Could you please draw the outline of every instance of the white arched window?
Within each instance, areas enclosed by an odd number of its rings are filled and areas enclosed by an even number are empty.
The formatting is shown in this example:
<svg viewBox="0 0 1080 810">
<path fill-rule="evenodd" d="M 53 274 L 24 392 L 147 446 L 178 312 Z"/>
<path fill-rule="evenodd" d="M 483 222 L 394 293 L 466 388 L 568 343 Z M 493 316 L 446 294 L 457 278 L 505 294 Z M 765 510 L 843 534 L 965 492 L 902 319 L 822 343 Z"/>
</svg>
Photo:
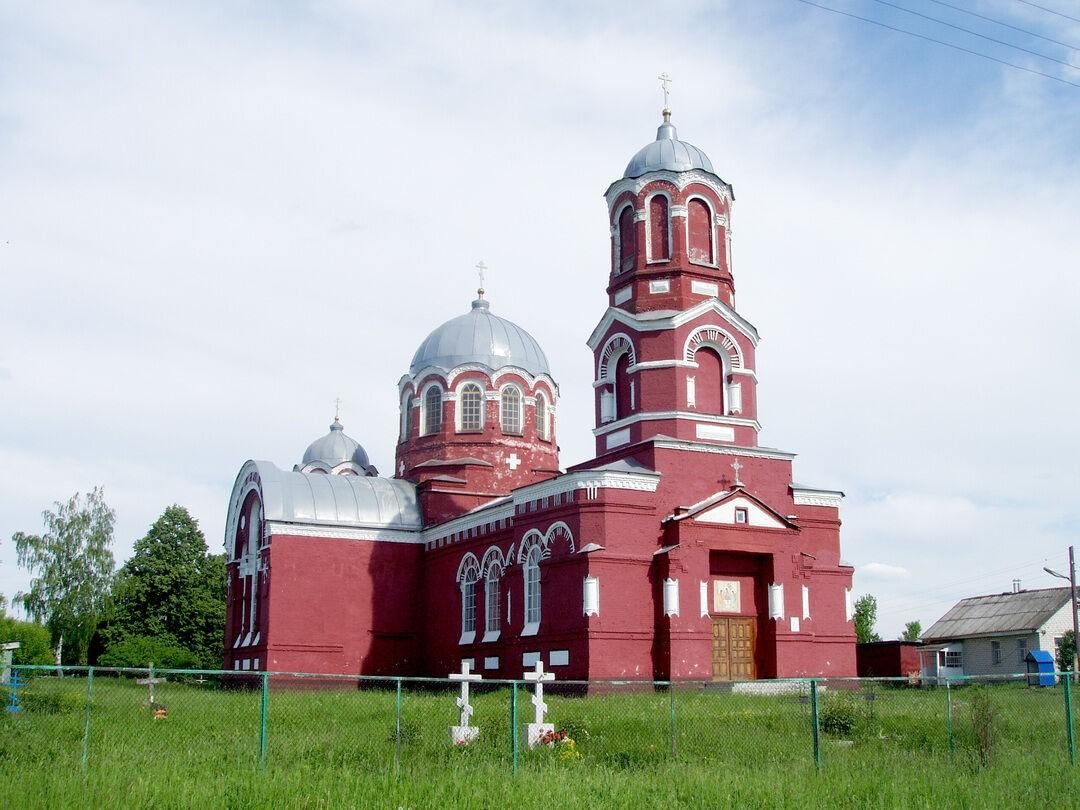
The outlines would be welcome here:
<svg viewBox="0 0 1080 810">
<path fill-rule="evenodd" d="M 474 636 L 476 628 L 476 580 L 472 578 L 466 578 L 462 584 L 462 636 Z"/>
<path fill-rule="evenodd" d="M 546 396 L 542 393 L 537 393 L 535 407 L 536 425 L 537 437 L 544 441 L 549 441 L 549 417 Z"/>
<path fill-rule="evenodd" d="M 499 637 L 501 614 L 500 610 L 501 604 L 501 577 L 502 571 L 500 565 L 493 564 L 489 566 L 485 580 L 485 630 L 484 641 L 493 641 Z"/>
<path fill-rule="evenodd" d="M 477 431 L 483 429 L 483 392 L 478 385 L 470 383 L 463 386 L 460 390 L 458 396 L 459 430 L 464 431 Z"/>
<path fill-rule="evenodd" d="M 422 404 L 423 434 L 428 435 L 438 433 L 442 426 L 442 391 L 437 385 L 432 385 L 425 392 Z"/>
<path fill-rule="evenodd" d="M 411 427 L 412 405 L 412 396 L 411 392 L 407 391 L 402 398 L 401 409 L 400 441 L 405 442 L 409 437 Z"/>
<path fill-rule="evenodd" d="M 516 386 L 508 385 L 503 389 L 500 400 L 500 420 L 502 432 L 510 434 L 522 434 L 522 393 Z"/>
<path fill-rule="evenodd" d="M 524 566 L 525 616 L 525 624 L 521 635 L 533 635 L 537 633 L 541 618 L 541 593 L 540 570 L 541 549 L 539 545 L 534 545 L 529 551 Z"/>
</svg>

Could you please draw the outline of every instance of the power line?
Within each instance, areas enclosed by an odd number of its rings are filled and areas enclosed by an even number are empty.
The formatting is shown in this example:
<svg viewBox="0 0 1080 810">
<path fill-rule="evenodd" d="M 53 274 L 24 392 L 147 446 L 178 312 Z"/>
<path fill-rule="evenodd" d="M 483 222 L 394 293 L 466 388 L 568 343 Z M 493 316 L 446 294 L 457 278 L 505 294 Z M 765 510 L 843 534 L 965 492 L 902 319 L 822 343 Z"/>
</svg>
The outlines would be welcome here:
<svg viewBox="0 0 1080 810">
<path fill-rule="evenodd" d="M 908 8 L 886 0 L 873 0 L 873 2 L 896 9 L 911 15 L 948 27 L 993 43 L 1009 47 L 1022 52 L 1066 66 L 1079 71 L 1080 67 L 1069 62 L 992 37 L 977 32 L 972 30 Z"/>
<path fill-rule="evenodd" d="M 1080 23 L 1080 18 L 1076 18 L 1042 6 L 1028 0 L 1018 0 L 1016 1 L 1048 13 L 1071 21 Z"/>
<path fill-rule="evenodd" d="M 1022 66 L 973 50 L 925 35 L 841 10 L 825 6 L 810 0 L 796 0 L 796 1 L 836 14 L 851 18 L 940 45 L 994 62 L 1002 65 L 1046 78 L 1075 87 L 1080 88 L 1080 83 L 1073 82 L 1066 79 L 1031 68 Z"/>
<path fill-rule="evenodd" d="M 1025 34 L 1072 50 L 1080 50 L 1080 46 L 1076 46 L 1053 39 L 1040 34 L 985 15 L 980 14 L 944 1 L 945 0 L 929 0 L 931 2 L 986 21 L 990 23 L 1011 29 Z"/>
</svg>

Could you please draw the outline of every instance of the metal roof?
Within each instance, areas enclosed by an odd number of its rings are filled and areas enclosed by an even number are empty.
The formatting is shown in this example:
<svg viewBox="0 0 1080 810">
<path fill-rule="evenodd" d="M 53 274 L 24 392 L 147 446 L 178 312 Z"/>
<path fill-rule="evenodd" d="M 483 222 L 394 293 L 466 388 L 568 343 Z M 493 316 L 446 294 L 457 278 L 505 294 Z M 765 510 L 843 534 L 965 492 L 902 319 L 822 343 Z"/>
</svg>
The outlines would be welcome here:
<svg viewBox="0 0 1080 810">
<path fill-rule="evenodd" d="M 367 468 L 370 464 L 369 458 L 363 447 L 356 441 L 343 432 L 343 426 L 336 416 L 329 429 L 329 433 L 319 438 L 309 445 L 303 456 L 302 463 L 304 465 L 320 462 L 332 467 L 350 460 L 362 468 Z"/>
<path fill-rule="evenodd" d="M 960 601 L 922 635 L 922 639 L 927 642 L 983 636 L 1031 632 L 1038 629 L 1069 601 L 1070 596 L 1069 587 L 1012 592 L 967 598 Z"/>
<path fill-rule="evenodd" d="M 491 313 L 489 302 L 483 299 L 473 300 L 470 312 L 450 320 L 435 329 L 421 344 L 414 355 L 410 367 L 410 373 L 415 374 L 426 367 L 437 367 L 448 371 L 461 365 L 478 364 L 494 370 L 508 366 L 520 367 L 532 375 L 550 374 L 547 358 L 536 340 L 526 331 L 512 322 Z"/>
<path fill-rule="evenodd" d="M 655 141 L 648 144 L 636 153 L 627 166 L 623 176 L 627 178 L 635 178 L 650 172 L 664 170 L 679 172 L 697 169 L 715 174 L 711 161 L 703 151 L 689 143 L 678 139 L 675 126 L 670 123 L 670 111 L 664 110 L 664 121 L 658 129 Z"/>
<path fill-rule="evenodd" d="M 264 513 L 267 520 L 294 523 L 418 530 L 423 526 L 418 504 L 415 485 L 407 481 L 374 476 L 336 475 L 282 470 L 270 462 L 254 461 L 260 481 Z M 238 487 L 244 479 L 238 478 Z M 249 468 L 246 464 L 242 474 Z"/>
</svg>

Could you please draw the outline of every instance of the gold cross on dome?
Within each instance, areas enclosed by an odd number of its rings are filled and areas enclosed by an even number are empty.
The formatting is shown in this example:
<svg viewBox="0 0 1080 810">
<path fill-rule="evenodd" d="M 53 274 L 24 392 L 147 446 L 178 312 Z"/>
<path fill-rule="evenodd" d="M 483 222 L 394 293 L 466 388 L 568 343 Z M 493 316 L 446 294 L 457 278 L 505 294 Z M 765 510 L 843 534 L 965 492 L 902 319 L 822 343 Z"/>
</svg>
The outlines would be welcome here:
<svg viewBox="0 0 1080 810">
<path fill-rule="evenodd" d="M 484 288 L 485 273 L 488 268 L 482 259 L 475 265 L 479 278 L 478 296 L 482 299 L 485 291 Z"/>
<path fill-rule="evenodd" d="M 671 76 L 666 71 L 663 72 L 657 77 L 660 82 L 664 98 L 664 108 L 667 109 L 669 105 L 670 86 L 673 80 Z"/>
</svg>

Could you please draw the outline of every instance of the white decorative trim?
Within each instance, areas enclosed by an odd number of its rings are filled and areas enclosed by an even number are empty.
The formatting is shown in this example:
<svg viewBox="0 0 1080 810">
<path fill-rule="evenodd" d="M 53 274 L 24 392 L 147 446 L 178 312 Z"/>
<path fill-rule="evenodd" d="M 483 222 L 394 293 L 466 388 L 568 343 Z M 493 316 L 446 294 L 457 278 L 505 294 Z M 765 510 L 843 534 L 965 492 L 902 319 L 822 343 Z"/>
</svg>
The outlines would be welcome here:
<svg viewBox="0 0 1080 810">
<path fill-rule="evenodd" d="M 655 411 L 639 413 L 601 426 L 592 430 L 594 436 L 603 435 L 639 422 L 679 419 L 740 427 L 748 427 L 760 431 L 761 427 L 760 423 L 756 420 L 730 416 L 723 416 L 684 411 Z"/>
<path fill-rule="evenodd" d="M 817 506 L 830 507 L 839 509 L 845 494 L 839 491 L 816 490 L 799 488 L 792 488 L 794 504 L 798 506 Z"/>
<path fill-rule="evenodd" d="M 463 632 L 459 639 L 459 645 L 465 645 L 474 643 L 476 634 L 474 630 L 469 632 Z"/>
<path fill-rule="evenodd" d="M 844 592 L 845 600 L 845 621 L 849 622 L 853 621 L 854 615 L 854 601 L 852 589 L 846 588 Z"/>
<path fill-rule="evenodd" d="M 701 281 L 696 279 L 691 279 L 691 293 L 695 294 L 704 295 L 710 297 L 718 297 L 719 293 L 719 287 L 718 283 Z"/>
<path fill-rule="evenodd" d="M 665 278 L 663 279 L 654 279 L 649 281 L 649 293 L 652 294 L 670 293 L 670 279 Z"/>
<path fill-rule="evenodd" d="M 468 386 L 473 386 L 480 390 L 480 428 L 469 428 L 470 432 L 484 429 L 486 425 L 486 413 L 487 409 L 484 404 L 487 400 L 486 391 L 476 378 L 463 378 L 446 398 L 455 403 L 454 412 L 455 431 L 460 433 L 463 429 L 462 424 L 462 409 L 460 405 L 463 389 Z"/>
<path fill-rule="evenodd" d="M 705 617 L 709 615 L 708 600 L 708 581 L 700 581 L 699 588 L 699 605 L 700 617 Z"/>
<path fill-rule="evenodd" d="M 695 368 L 699 367 L 697 363 L 683 360 L 657 360 L 653 361 L 642 361 L 629 368 L 628 372 L 632 373 L 643 370 L 678 367 L 686 367 Z"/>
<path fill-rule="evenodd" d="M 500 630 L 489 631 L 491 630 L 485 632 L 482 638 L 482 643 L 488 643 L 493 642 L 498 640 L 500 636 Z"/>
<path fill-rule="evenodd" d="M 481 569 L 480 564 L 475 555 L 471 552 L 467 552 L 462 558 L 459 564 L 455 578 L 455 582 L 462 583 L 466 581 L 478 582 L 481 577 Z"/>
<path fill-rule="evenodd" d="M 629 355 L 629 367 L 636 366 L 636 355 L 633 343 L 629 336 L 620 332 L 609 337 L 599 355 L 599 360 L 597 370 L 597 381 L 607 381 L 611 380 L 610 369 L 612 361 L 616 361 L 624 353 Z"/>
<path fill-rule="evenodd" d="M 673 205 L 671 208 L 671 215 L 672 219 L 677 218 L 681 218 L 686 219 L 688 211 L 686 205 Z"/>
<path fill-rule="evenodd" d="M 522 637 L 529 636 L 534 636 L 538 633 L 539 627 L 539 622 L 535 622 L 531 623 L 527 623 L 524 625 L 520 634 Z M 525 664 L 525 666 L 529 666 L 529 664 Z"/>
<path fill-rule="evenodd" d="M 595 351 L 601 340 L 615 322 L 638 332 L 667 331 L 692 322 L 711 313 L 721 317 L 749 339 L 752 345 L 756 346 L 760 339 L 757 330 L 751 323 L 720 299 L 714 298 L 707 298 L 687 309 L 679 311 L 665 310 L 633 313 L 614 307 L 609 307 L 587 340 L 588 346 Z"/>
<path fill-rule="evenodd" d="M 791 460 L 795 458 L 796 454 L 778 450 L 747 447 L 727 447 L 719 445 L 705 444 L 689 440 L 657 438 L 652 440 L 657 448 L 728 455 L 785 460 Z"/>
<path fill-rule="evenodd" d="M 802 619 L 807 620 L 811 619 L 810 610 L 809 587 L 805 584 L 801 586 L 802 600 Z"/>
<path fill-rule="evenodd" d="M 530 529 L 522 538 L 517 555 L 517 563 L 524 564 L 533 546 L 539 546 L 541 554 L 541 560 L 551 558 L 551 548 L 556 540 L 565 539 L 569 544 L 571 554 L 575 553 L 576 547 L 572 532 L 566 523 L 562 521 L 556 521 L 548 527 L 547 531 L 542 534 L 538 529 Z"/>
<path fill-rule="evenodd" d="M 735 442 L 735 431 L 733 427 L 724 425 L 708 424 L 699 424 L 695 424 L 695 436 L 699 439 L 716 441 Z"/>
<path fill-rule="evenodd" d="M 769 615 L 771 619 L 782 620 L 785 618 L 784 591 L 784 584 L 771 583 L 768 587 L 768 597 Z"/>
<path fill-rule="evenodd" d="M 676 579 L 666 578 L 663 583 L 663 608 L 665 616 L 679 616 L 680 612 L 679 600 L 679 581 Z"/>
<path fill-rule="evenodd" d="M 269 521 L 266 524 L 266 532 L 268 536 L 283 535 L 322 538 L 414 544 L 421 544 L 425 542 L 422 532 L 413 532 L 398 530 L 371 528 L 360 528 L 328 524 L 300 524 Z"/>
<path fill-rule="evenodd" d="M 472 377 L 476 379 L 484 378 L 494 387 L 499 378 L 511 374 L 519 377 L 531 388 L 542 382 L 547 385 L 550 391 L 557 396 L 558 386 L 554 379 L 548 374 L 534 375 L 520 367 L 512 365 L 501 366 L 496 369 L 477 363 L 466 363 L 449 370 L 434 366 L 425 367 L 415 375 L 404 375 L 398 385 L 400 397 L 407 387 L 414 386 L 416 381 L 422 381 L 433 374 L 443 384 L 446 389 L 453 388 L 458 377 L 470 373 L 480 374 L 480 378 Z"/>
<path fill-rule="evenodd" d="M 651 171 L 637 178 L 622 178 L 611 185 L 605 193 L 609 209 L 609 220 L 621 195 L 627 191 L 637 197 L 646 186 L 657 181 L 666 181 L 681 191 L 693 184 L 703 185 L 713 191 L 726 207 L 730 207 L 734 199 L 732 187 L 712 174 L 696 170 L 677 172 L 665 170 Z"/>
<path fill-rule="evenodd" d="M 631 440 L 629 427 L 611 432 L 607 434 L 605 446 L 609 450 L 628 444 Z"/>
<path fill-rule="evenodd" d="M 725 359 L 724 366 L 725 375 L 731 373 L 734 369 L 743 367 L 743 359 L 741 349 L 733 337 L 722 326 L 710 324 L 698 327 L 688 336 L 684 344 L 684 355 L 683 359 L 687 362 L 694 362 L 694 356 L 699 349 L 705 347 L 711 347 L 717 350 L 721 357 Z"/>
<path fill-rule="evenodd" d="M 583 616 L 600 616 L 600 601 L 599 578 L 592 576 L 586 576 L 583 581 Z"/>
<path fill-rule="evenodd" d="M 632 298 L 633 292 L 633 284 L 628 284 L 615 291 L 613 298 L 613 304 L 618 305 L 627 302 Z"/>
<path fill-rule="evenodd" d="M 492 564 L 500 567 L 500 576 L 503 569 L 508 565 L 505 557 L 497 546 L 491 546 L 485 552 L 479 565 L 481 578 L 487 579 Z"/>
<path fill-rule="evenodd" d="M 799 632 L 800 628 L 800 621 L 799 617 L 793 615 L 789 618 L 790 626 L 790 630 L 793 632 Z"/>
</svg>

